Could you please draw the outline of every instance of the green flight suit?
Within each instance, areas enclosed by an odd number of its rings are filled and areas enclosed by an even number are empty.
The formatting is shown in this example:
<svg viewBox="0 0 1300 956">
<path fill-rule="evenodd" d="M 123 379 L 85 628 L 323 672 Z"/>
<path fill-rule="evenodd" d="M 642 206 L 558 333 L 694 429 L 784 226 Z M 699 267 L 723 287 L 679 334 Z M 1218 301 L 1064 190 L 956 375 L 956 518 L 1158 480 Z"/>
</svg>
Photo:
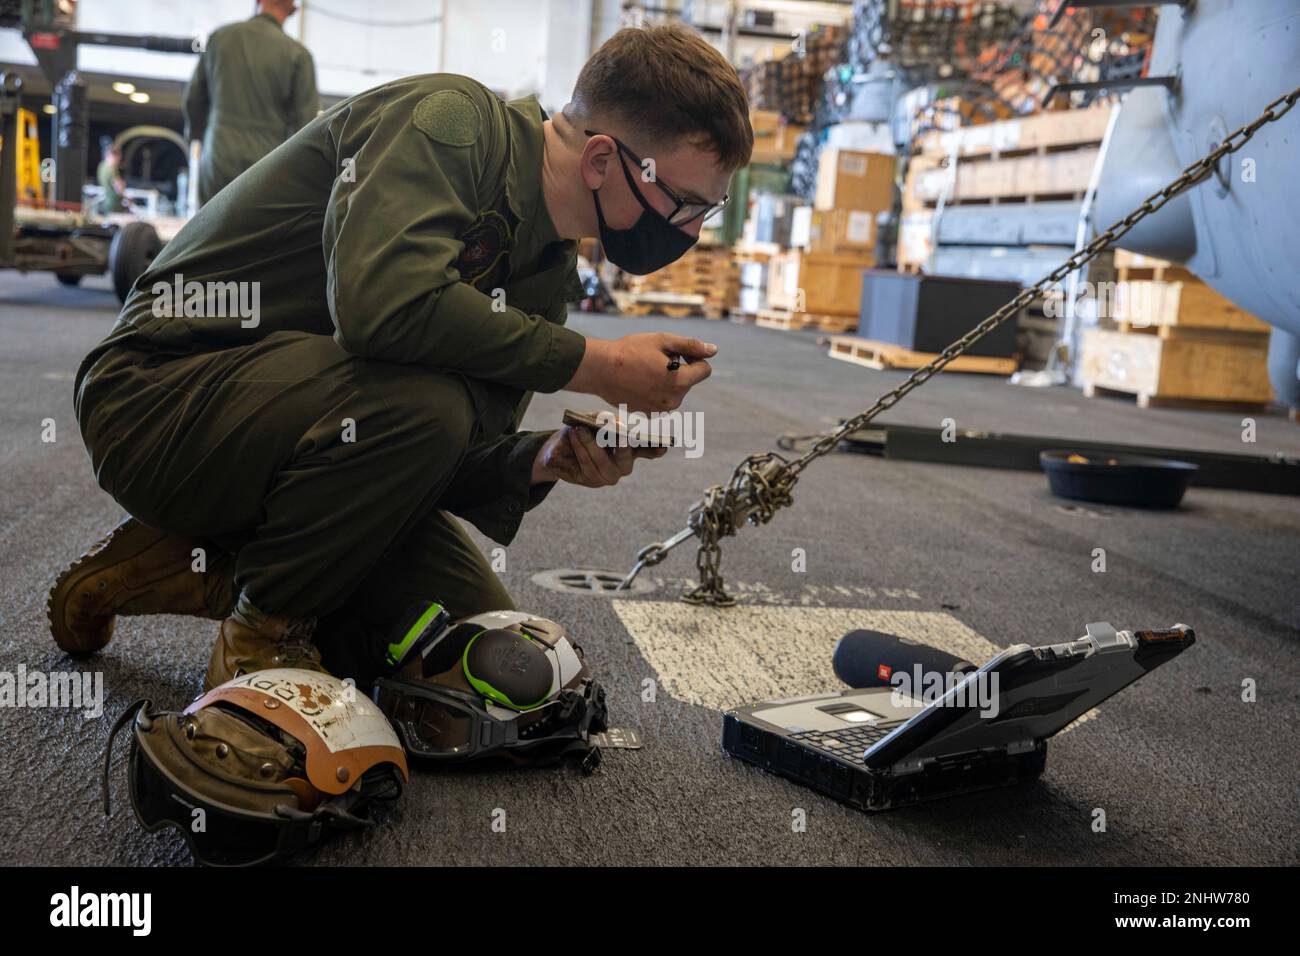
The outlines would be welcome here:
<svg viewBox="0 0 1300 956">
<path fill-rule="evenodd" d="M 103 198 L 100 208 L 102 213 L 106 214 L 124 211 L 126 207 L 123 194 L 119 192 L 115 181 L 118 177 L 119 167 L 106 158 L 99 163 L 97 170 L 97 181 L 103 191 Z"/>
<path fill-rule="evenodd" d="M 549 433 L 516 431 L 531 391 L 556 391 L 569 382 L 585 352 L 585 338 L 564 326 L 567 299 L 579 297 L 575 242 L 560 240 L 541 196 L 544 112 L 533 98 L 506 103 L 472 79 L 442 74 L 406 78 L 353 97 L 327 111 L 203 207 L 138 279 L 110 336 L 83 361 L 76 380 L 75 410 L 99 483 L 132 515 L 151 526 L 209 539 L 233 556 L 233 589 L 263 611 L 303 617 L 356 613 L 374 619 L 408 598 L 439 599 L 457 616 L 512 605 L 500 582 L 449 512 L 465 518 L 502 545 L 513 539 L 524 512 L 540 502 L 552 485 L 531 486 L 531 464 Z M 233 299 L 182 295 L 190 309 L 170 309 L 179 275 L 181 283 L 258 282 L 259 309 L 238 309 Z"/>
<path fill-rule="evenodd" d="M 202 140 L 198 188 L 200 204 L 208 202 L 217 192 L 311 121 L 320 109 L 313 58 L 305 47 L 285 34 L 273 15 L 263 13 L 244 21 L 224 26 L 211 34 L 184 95 L 185 141 Z"/>
</svg>

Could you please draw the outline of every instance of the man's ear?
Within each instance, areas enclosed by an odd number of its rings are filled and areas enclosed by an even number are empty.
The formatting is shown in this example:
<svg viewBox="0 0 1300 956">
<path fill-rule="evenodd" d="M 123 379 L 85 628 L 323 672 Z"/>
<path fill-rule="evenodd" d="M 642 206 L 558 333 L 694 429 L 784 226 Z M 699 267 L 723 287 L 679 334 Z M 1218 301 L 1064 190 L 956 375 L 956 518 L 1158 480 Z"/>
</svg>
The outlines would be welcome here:
<svg viewBox="0 0 1300 956">
<path fill-rule="evenodd" d="M 613 168 L 611 164 L 617 161 L 617 148 L 608 137 L 596 136 L 589 138 L 583 148 L 579 162 L 580 172 L 588 189 L 595 190 L 600 188 Z"/>
</svg>

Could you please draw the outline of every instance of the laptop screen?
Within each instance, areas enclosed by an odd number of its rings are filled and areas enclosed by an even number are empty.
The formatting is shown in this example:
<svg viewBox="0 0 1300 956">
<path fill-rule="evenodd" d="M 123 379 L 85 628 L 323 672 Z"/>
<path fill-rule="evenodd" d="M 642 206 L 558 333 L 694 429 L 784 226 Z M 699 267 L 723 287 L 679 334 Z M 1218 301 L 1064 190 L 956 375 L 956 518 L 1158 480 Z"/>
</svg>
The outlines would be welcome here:
<svg viewBox="0 0 1300 956">
<path fill-rule="evenodd" d="M 1089 624 L 1087 636 L 1071 642 L 1034 648 L 1022 644 L 1006 649 L 865 752 L 866 765 L 878 769 L 986 749 L 1027 748 L 1052 735 L 1153 668 L 1172 658 L 1194 642 L 1194 633 L 1184 625 L 1160 631 L 1117 631 L 1108 624 Z"/>
</svg>

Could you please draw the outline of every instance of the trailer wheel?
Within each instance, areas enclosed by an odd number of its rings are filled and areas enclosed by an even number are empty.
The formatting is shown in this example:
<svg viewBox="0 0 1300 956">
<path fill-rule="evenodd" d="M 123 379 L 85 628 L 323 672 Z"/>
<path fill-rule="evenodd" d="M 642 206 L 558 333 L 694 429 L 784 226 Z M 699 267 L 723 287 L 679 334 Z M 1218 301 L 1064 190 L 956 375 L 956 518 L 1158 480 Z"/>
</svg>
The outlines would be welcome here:
<svg viewBox="0 0 1300 956">
<path fill-rule="evenodd" d="M 115 291 L 120 301 L 124 302 L 136 280 L 149 266 L 162 247 L 162 243 L 153 227 L 146 223 L 137 221 L 125 224 L 115 234 L 110 245 L 108 263 Z"/>
<path fill-rule="evenodd" d="M 75 287 L 79 285 L 83 277 L 82 273 L 56 272 L 56 279 L 62 285 L 71 287 Z"/>
</svg>

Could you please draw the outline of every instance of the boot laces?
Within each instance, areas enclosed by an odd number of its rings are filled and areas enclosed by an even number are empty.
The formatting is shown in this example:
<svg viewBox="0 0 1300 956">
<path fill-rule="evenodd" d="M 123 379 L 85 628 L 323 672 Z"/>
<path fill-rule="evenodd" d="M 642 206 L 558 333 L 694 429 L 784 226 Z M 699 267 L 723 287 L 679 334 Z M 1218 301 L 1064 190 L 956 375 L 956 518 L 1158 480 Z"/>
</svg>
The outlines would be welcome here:
<svg viewBox="0 0 1300 956">
<path fill-rule="evenodd" d="M 296 633 L 290 633 L 276 641 L 276 656 L 277 662 L 284 666 L 293 667 L 305 664 L 318 668 L 320 661 L 320 655 L 309 634 Z"/>
</svg>

